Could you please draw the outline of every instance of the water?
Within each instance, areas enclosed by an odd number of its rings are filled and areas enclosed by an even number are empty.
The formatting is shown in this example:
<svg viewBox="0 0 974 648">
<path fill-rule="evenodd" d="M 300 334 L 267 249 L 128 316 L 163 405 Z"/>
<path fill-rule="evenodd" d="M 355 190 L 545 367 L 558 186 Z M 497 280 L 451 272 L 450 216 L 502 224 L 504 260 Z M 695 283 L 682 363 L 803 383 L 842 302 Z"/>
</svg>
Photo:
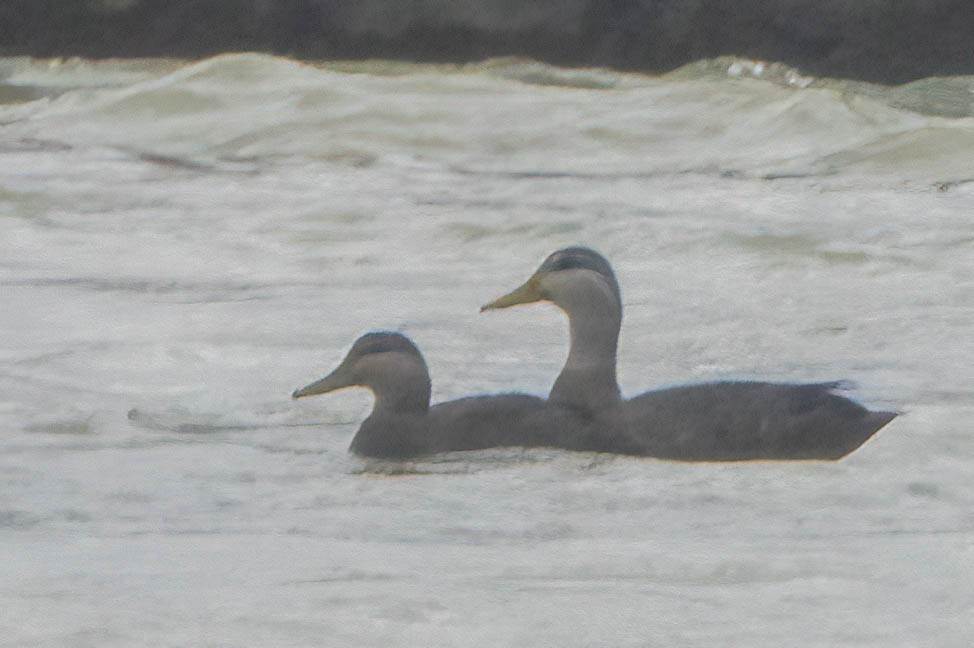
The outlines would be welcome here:
<svg viewBox="0 0 974 648">
<path fill-rule="evenodd" d="M 898 89 L 805 77 L 785 68 L 717 59 L 659 77 L 554 68 L 512 59 L 459 67 L 373 63 L 309 65 L 258 55 L 232 55 L 193 63 L 0 60 L 0 501 L 0 644 L 15 646 L 245 645 L 628 646 L 967 646 L 974 629 L 974 443 L 974 336 L 974 115 L 972 78 L 927 79 Z M 838 463 L 687 464 L 540 450 L 469 452 L 401 465 L 361 461 L 345 451 L 371 400 L 358 390 L 292 403 L 289 392 L 329 371 L 359 334 L 371 329 L 400 329 L 416 341 L 432 368 L 435 401 L 511 388 L 544 395 L 565 357 L 565 319 L 549 305 L 478 315 L 478 306 L 518 285 L 550 251 L 573 242 L 592 245 L 613 260 L 627 312 L 620 342 L 620 383 L 628 395 L 661 385 L 726 378 L 856 381 L 850 395 L 871 406 L 905 412 L 855 454 Z"/>
</svg>

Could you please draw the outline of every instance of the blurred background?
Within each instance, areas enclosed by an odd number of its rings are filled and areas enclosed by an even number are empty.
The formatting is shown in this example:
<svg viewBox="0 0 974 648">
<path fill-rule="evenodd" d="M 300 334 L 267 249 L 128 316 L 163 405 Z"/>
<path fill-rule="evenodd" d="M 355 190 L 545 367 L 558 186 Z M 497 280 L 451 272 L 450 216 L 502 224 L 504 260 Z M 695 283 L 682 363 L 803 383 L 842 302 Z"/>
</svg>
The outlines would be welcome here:
<svg viewBox="0 0 974 648">
<path fill-rule="evenodd" d="M 885 83 L 900 83 L 927 76 L 969 74 L 974 70 L 971 36 L 974 32 L 974 17 L 966 0 L 895 0 L 879 2 L 852 0 L 686 0 L 677 3 L 654 0 L 541 0 L 533 2 L 506 0 L 364 0 L 355 3 L 328 0 L 5 0 L 0 7 L 0 55 L 115 57 L 199 57 L 227 51 L 257 51 L 302 58 L 327 59 L 387 58 L 431 62 L 470 62 L 490 57 L 520 56 L 560 65 L 592 65 L 661 73 L 693 61 L 728 55 L 782 62 L 818 76 L 845 77 Z"/>
</svg>

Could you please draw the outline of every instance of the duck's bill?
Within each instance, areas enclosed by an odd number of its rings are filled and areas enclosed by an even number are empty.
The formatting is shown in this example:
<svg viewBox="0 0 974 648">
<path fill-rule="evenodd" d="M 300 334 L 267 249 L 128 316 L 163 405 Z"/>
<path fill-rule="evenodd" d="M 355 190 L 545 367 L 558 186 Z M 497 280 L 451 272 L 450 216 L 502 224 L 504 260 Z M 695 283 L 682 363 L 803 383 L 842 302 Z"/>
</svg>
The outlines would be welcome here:
<svg viewBox="0 0 974 648">
<path fill-rule="evenodd" d="M 481 307 L 481 312 L 490 310 L 507 308 L 516 305 L 537 302 L 544 299 L 540 289 L 540 283 L 536 275 L 522 285 L 511 292 L 486 304 Z"/>
<path fill-rule="evenodd" d="M 347 387 L 352 386 L 344 370 L 344 366 L 340 366 L 329 375 L 317 381 L 299 389 L 293 392 L 292 397 L 297 398 L 327 393 Z"/>
</svg>

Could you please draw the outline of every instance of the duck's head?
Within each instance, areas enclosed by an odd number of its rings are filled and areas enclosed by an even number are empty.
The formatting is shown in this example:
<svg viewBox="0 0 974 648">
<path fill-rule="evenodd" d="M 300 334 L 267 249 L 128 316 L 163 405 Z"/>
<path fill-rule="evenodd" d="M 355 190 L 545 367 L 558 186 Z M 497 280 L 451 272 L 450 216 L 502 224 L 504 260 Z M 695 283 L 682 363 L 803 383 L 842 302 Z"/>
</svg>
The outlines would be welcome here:
<svg viewBox="0 0 974 648">
<path fill-rule="evenodd" d="M 511 306 L 542 301 L 549 301 L 560 307 L 571 315 L 574 307 L 579 306 L 593 307 L 599 305 L 613 309 L 621 314 L 621 293 L 611 265 L 603 256 L 590 248 L 577 246 L 561 249 L 549 255 L 531 277 L 523 284 L 511 292 L 484 305 L 480 311 L 506 308 Z"/>
<path fill-rule="evenodd" d="M 428 407 L 431 386 L 427 366 L 418 348 L 406 336 L 393 332 L 371 332 L 357 339 L 342 362 L 327 376 L 292 393 L 293 399 L 327 393 L 349 387 L 358 386 L 368 388 L 375 394 L 377 408 L 385 402 L 394 405 L 408 404 L 414 405 L 413 401 L 422 401 L 422 407 Z"/>
</svg>

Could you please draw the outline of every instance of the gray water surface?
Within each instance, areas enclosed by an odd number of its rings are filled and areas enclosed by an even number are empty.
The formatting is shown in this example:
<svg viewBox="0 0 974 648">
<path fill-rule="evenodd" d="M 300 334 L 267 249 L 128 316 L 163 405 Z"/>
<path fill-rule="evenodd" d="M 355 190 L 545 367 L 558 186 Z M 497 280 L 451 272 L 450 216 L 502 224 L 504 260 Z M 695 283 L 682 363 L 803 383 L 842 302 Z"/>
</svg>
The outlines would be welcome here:
<svg viewBox="0 0 974 648">
<path fill-rule="evenodd" d="M 0 644 L 15 646 L 387 646 L 967 646 L 974 631 L 974 368 L 974 134 L 968 77 L 886 88 L 801 77 L 781 67 L 714 61 L 661 77 L 554 68 L 514 59 L 463 67 L 371 63 L 313 65 L 242 53 L 195 62 L 0 61 L 0 125 Z M 493 450 L 395 465 L 362 461 L 346 448 L 372 400 L 359 390 L 293 403 L 290 392 L 331 370 L 357 336 L 374 328 L 400 330 L 416 341 L 431 367 L 435 401 L 510 389 L 545 395 L 567 354 L 567 321 L 549 305 L 479 315 L 478 306 L 520 284 L 549 252 L 576 242 L 600 249 L 616 266 L 626 310 L 620 345 L 620 384 L 629 396 L 659 386 L 719 379 L 852 380 L 851 398 L 903 414 L 856 453 L 837 463 L 688 464 L 558 451 Z"/>
</svg>

